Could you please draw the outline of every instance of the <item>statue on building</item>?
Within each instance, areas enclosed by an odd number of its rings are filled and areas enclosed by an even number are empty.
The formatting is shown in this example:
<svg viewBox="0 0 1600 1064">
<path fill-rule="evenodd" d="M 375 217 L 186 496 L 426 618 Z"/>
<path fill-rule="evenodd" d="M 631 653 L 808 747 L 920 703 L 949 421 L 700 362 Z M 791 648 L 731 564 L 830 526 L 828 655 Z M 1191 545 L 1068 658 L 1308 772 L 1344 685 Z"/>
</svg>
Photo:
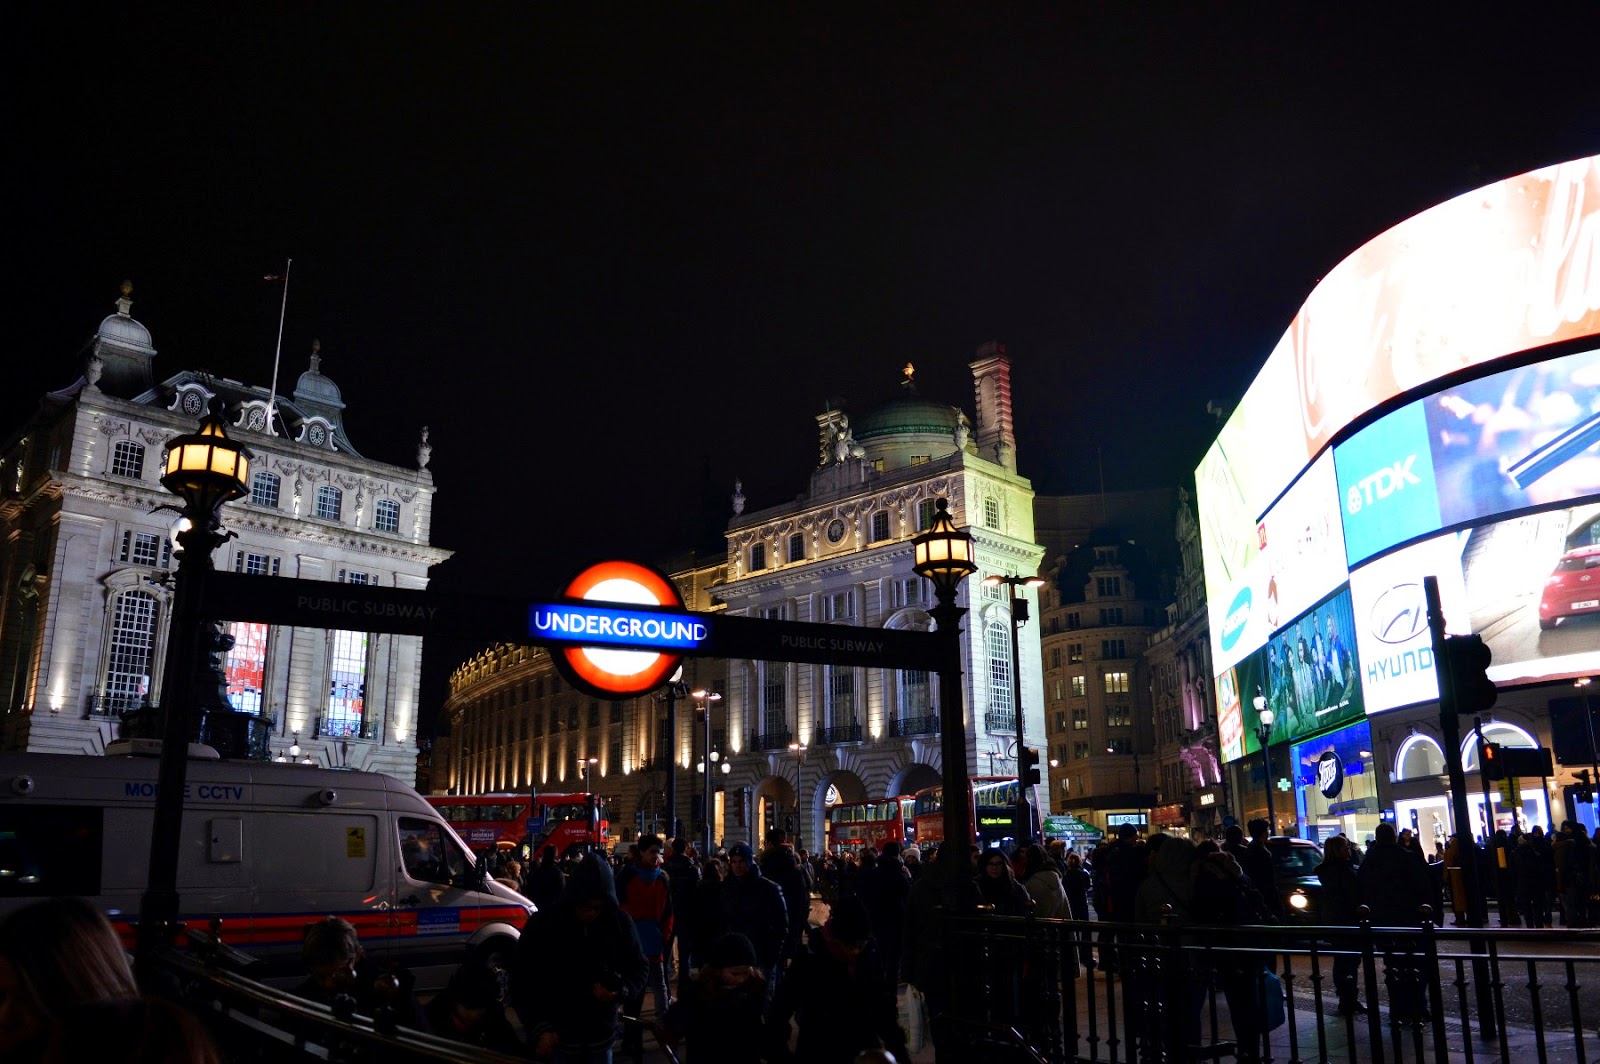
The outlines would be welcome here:
<svg viewBox="0 0 1600 1064">
<path fill-rule="evenodd" d="M 854 440 L 848 417 L 841 413 L 835 425 L 834 454 L 836 462 L 842 463 L 848 458 L 862 458 L 865 454 L 864 448 Z"/>
<path fill-rule="evenodd" d="M 736 478 L 735 487 L 735 492 L 731 498 L 733 515 L 742 515 L 746 502 L 746 498 L 742 491 L 742 481 Z"/>
<path fill-rule="evenodd" d="M 103 373 L 104 365 L 104 359 L 97 353 L 92 351 L 86 356 L 84 370 L 85 390 L 93 392 L 98 390 L 97 384 Z"/>
<path fill-rule="evenodd" d="M 426 469 L 431 458 L 432 447 L 429 441 L 429 426 L 422 426 L 417 450 L 417 461 L 419 470 Z"/>
<path fill-rule="evenodd" d="M 970 438 L 971 424 L 964 412 L 960 407 L 955 407 L 956 417 L 956 423 L 953 433 L 954 440 L 957 451 L 964 451 Z"/>
</svg>

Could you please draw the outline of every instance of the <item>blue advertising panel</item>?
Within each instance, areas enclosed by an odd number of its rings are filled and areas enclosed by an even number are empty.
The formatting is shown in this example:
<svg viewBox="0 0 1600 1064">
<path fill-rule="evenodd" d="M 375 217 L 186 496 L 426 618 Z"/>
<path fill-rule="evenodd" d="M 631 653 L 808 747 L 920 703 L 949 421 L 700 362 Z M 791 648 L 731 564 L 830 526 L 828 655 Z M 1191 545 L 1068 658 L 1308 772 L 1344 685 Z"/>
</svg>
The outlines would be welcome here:
<svg viewBox="0 0 1600 1064">
<path fill-rule="evenodd" d="M 1333 450 L 1342 508 L 1347 559 L 1351 567 L 1392 545 L 1436 531 L 1440 526 L 1439 504 L 1425 406 L 1421 401 L 1408 405 L 1369 426 Z"/>
</svg>

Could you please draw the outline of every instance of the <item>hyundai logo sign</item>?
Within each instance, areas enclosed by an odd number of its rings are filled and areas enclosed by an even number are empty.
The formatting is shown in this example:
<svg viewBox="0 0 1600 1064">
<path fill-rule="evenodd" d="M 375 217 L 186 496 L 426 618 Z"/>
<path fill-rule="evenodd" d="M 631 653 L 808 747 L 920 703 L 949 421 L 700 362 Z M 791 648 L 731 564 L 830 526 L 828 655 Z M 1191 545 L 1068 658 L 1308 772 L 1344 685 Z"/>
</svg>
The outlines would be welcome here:
<svg viewBox="0 0 1600 1064">
<path fill-rule="evenodd" d="M 1422 583 L 1407 583 L 1393 586 L 1383 593 L 1374 604 L 1369 615 L 1371 634 L 1380 641 L 1392 645 L 1405 644 L 1428 629 L 1428 624 L 1425 592 Z"/>
</svg>

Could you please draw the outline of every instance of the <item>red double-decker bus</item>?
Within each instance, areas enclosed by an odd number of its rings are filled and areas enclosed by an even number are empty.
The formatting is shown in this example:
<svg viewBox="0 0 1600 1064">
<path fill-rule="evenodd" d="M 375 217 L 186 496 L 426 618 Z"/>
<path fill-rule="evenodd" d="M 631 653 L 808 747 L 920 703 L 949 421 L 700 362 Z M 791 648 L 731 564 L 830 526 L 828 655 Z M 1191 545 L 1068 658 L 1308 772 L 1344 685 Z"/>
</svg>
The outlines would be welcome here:
<svg viewBox="0 0 1600 1064">
<path fill-rule="evenodd" d="M 975 836 L 973 842 L 987 849 L 1018 835 L 1015 826 L 1016 808 L 1020 793 L 1018 777 L 976 776 L 968 780 L 964 797 L 971 809 Z M 918 791 L 914 798 L 914 828 L 919 845 L 943 842 L 944 837 L 943 822 L 944 788 L 940 785 Z M 1037 835 L 1037 814 L 1034 813 L 1034 834 Z"/>
<path fill-rule="evenodd" d="M 829 852 L 854 851 L 870 848 L 881 850 L 884 844 L 891 841 L 904 845 L 914 840 L 913 817 L 913 799 L 910 795 L 871 801 L 841 803 L 828 808 L 826 814 L 826 842 Z"/>
<path fill-rule="evenodd" d="M 537 828 L 530 833 L 535 844 L 555 846 L 558 853 L 564 853 L 571 845 L 591 845 L 603 849 L 609 846 L 609 824 L 604 797 L 587 793 L 541 794 L 534 796 L 510 794 L 464 796 L 427 796 L 426 800 L 437 809 L 467 844 L 475 850 L 495 847 L 501 850 L 520 849 L 530 838 L 529 821 Z M 591 801 L 593 805 L 594 829 L 590 831 Z"/>
</svg>

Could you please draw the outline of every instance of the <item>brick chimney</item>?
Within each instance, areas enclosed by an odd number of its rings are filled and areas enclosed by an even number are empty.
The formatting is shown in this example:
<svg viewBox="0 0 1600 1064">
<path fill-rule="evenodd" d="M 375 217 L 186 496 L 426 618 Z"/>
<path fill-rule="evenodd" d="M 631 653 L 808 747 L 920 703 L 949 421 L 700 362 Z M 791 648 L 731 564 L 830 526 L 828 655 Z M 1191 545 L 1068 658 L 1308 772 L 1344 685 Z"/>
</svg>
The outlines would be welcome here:
<svg viewBox="0 0 1600 1064">
<path fill-rule="evenodd" d="M 978 346 L 976 359 L 969 364 L 974 378 L 976 413 L 974 438 L 979 456 L 1001 466 L 1011 473 L 1016 473 L 1015 440 L 1012 417 L 1010 362 L 1004 343 L 990 341 Z"/>
</svg>

